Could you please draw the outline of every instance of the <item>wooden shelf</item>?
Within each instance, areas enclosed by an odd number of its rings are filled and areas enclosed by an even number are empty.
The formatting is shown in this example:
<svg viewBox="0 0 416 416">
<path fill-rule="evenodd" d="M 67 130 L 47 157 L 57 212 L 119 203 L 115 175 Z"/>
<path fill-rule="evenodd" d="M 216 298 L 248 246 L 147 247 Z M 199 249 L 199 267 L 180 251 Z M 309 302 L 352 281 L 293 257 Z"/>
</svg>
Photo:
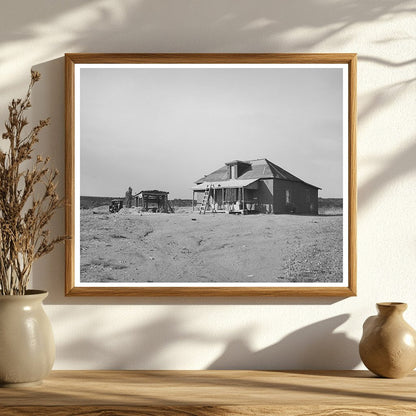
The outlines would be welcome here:
<svg viewBox="0 0 416 416">
<path fill-rule="evenodd" d="M 224 415 L 248 416 L 277 415 L 293 416 L 330 415 L 356 416 L 369 415 L 375 416 L 416 415 L 416 372 L 403 379 L 388 379 L 378 378 L 365 371 L 157 371 L 54 371 L 39 387 L 0 389 L 0 415 L 52 415 L 56 416 L 71 415 L 95 416 L 132 415 L 160 416 L 182 415 L 193 416 Z"/>
</svg>

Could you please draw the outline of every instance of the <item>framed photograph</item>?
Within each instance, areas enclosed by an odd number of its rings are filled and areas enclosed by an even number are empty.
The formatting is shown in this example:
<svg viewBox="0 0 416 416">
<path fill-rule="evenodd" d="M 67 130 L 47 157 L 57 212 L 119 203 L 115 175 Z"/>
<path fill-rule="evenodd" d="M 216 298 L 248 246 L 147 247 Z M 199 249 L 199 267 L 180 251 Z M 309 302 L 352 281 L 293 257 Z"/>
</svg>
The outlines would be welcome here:
<svg viewBox="0 0 416 416">
<path fill-rule="evenodd" d="M 96 296 L 354 296 L 356 290 L 356 54 L 66 54 L 66 232 L 70 238 L 66 244 L 66 295 Z"/>
</svg>

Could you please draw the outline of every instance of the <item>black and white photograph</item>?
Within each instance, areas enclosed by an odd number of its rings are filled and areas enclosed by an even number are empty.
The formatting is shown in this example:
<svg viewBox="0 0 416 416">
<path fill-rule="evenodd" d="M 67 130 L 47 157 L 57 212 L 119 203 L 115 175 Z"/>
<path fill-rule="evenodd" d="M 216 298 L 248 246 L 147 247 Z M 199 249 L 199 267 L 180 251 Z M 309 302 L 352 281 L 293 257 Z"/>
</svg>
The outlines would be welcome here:
<svg viewBox="0 0 416 416">
<path fill-rule="evenodd" d="M 75 249 L 75 284 L 79 287 L 276 287 L 349 287 L 349 174 L 348 65 L 338 63 L 313 64 L 202 63 L 196 64 L 139 63 L 135 64 L 75 64 L 75 173 L 74 177 Z"/>
</svg>

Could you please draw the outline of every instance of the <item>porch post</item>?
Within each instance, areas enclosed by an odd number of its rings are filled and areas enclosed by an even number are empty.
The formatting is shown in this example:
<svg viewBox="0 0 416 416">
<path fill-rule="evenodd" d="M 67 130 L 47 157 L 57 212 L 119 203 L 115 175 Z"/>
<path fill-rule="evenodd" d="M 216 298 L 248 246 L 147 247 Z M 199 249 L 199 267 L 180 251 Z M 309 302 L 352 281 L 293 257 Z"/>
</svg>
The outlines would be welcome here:
<svg viewBox="0 0 416 416">
<path fill-rule="evenodd" d="M 242 189 L 242 204 L 243 204 L 242 206 L 243 212 L 242 212 L 244 216 L 245 210 L 245 196 L 244 187 L 240 188 Z"/>
</svg>

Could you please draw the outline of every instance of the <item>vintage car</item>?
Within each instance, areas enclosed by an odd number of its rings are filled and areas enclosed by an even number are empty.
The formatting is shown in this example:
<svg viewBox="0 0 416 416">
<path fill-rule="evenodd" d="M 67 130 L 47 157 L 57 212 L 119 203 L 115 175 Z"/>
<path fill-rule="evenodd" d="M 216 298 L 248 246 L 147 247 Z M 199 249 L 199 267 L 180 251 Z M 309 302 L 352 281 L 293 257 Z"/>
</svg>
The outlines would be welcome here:
<svg viewBox="0 0 416 416">
<path fill-rule="evenodd" d="M 111 202 L 109 206 L 109 212 L 112 213 L 117 213 L 122 207 L 123 209 L 123 199 L 112 199 Z"/>
</svg>

